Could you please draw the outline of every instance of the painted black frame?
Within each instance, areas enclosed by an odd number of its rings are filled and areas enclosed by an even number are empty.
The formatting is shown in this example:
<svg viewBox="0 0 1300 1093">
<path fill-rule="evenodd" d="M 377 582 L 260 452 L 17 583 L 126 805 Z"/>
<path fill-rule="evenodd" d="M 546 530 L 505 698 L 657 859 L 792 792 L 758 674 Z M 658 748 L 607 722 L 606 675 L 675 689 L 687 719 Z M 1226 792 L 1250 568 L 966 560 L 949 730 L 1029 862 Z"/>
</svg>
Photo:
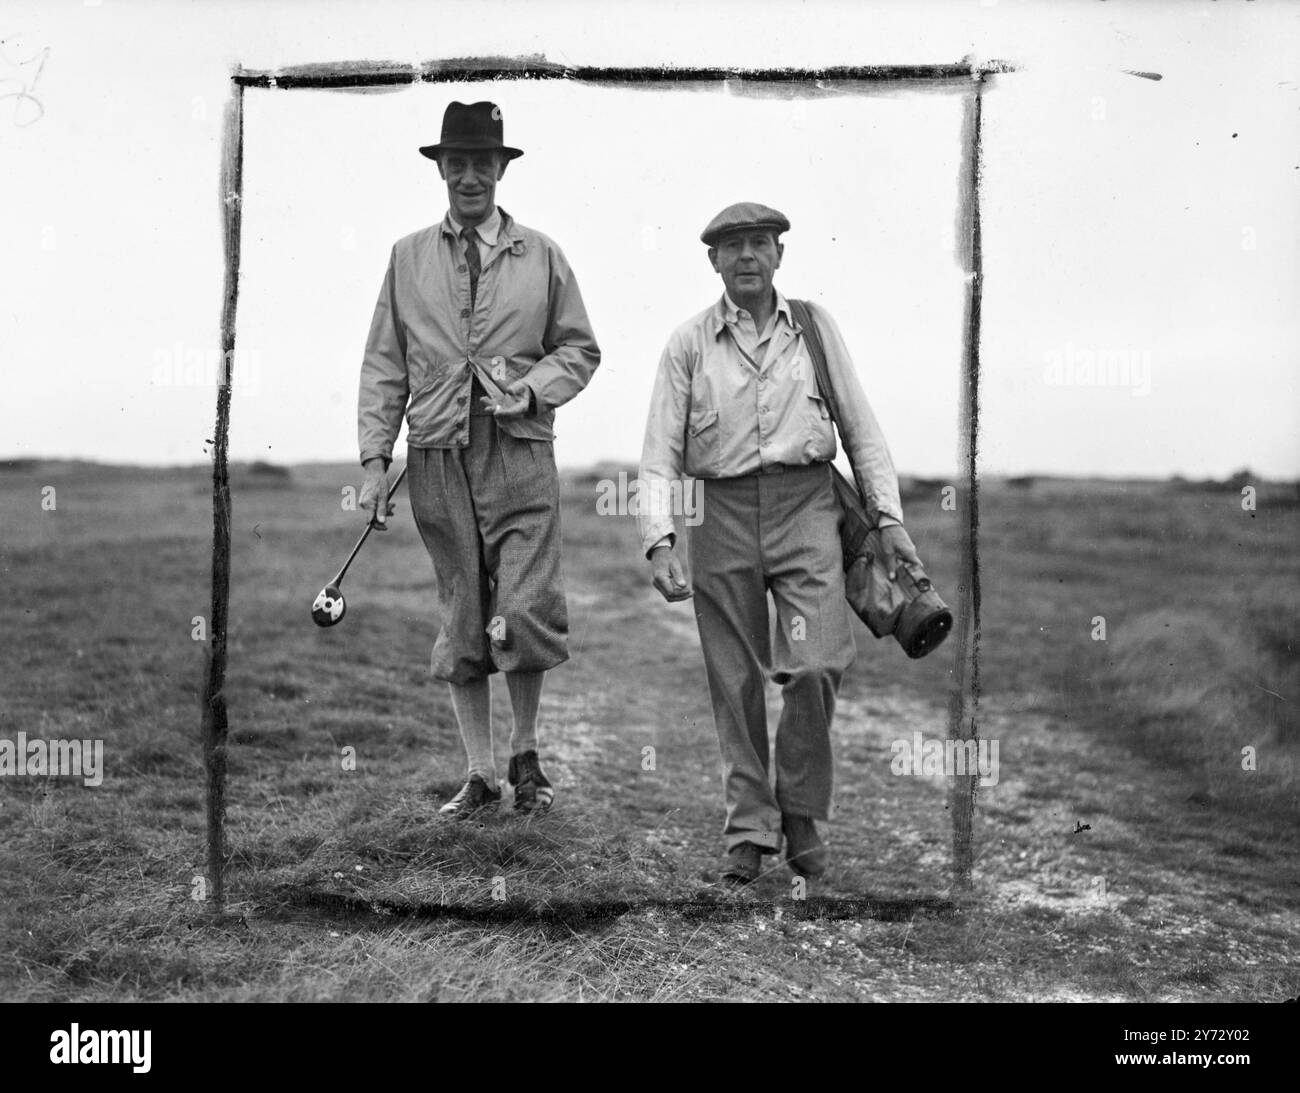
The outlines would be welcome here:
<svg viewBox="0 0 1300 1093">
<path fill-rule="evenodd" d="M 232 98 L 226 106 L 220 191 L 225 267 L 221 325 L 222 366 L 218 381 L 212 475 L 213 533 L 209 650 L 206 662 L 201 731 L 206 787 L 208 869 L 213 909 L 224 907 L 224 823 L 227 768 L 228 713 L 225 697 L 232 513 L 228 469 L 228 444 L 240 260 L 243 160 L 243 97 L 246 89 L 372 91 L 420 83 L 566 79 L 594 85 L 651 86 L 729 83 L 751 91 L 780 93 L 791 84 L 811 84 L 816 90 L 843 93 L 863 84 L 895 90 L 952 92 L 964 96 L 958 249 L 965 277 L 960 417 L 959 464 L 965 475 L 958 510 L 963 513 L 961 566 L 955 606 L 956 669 L 949 702 L 949 738 L 963 741 L 977 738 L 980 624 L 978 441 L 982 267 L 980 210 L 981 130 L 984 92 L 994 74 L 1015 71 L 1015 65 L 997 61 L 977 63 L 970 59 L 950 64 L 757 70 L 728 68 L 622 68 L 562 66 L 540 57 L 512 58 L 454 58 L 415 65 L 381 61 L 318 63 L 268 70 L 235 69 L 231 74 Z M 953 827 L 952 885 L 957 892 L 971 889 L 973 865 L 973 819 L 978 772 L 954 776 L 950 804 Z"/>
</svg>

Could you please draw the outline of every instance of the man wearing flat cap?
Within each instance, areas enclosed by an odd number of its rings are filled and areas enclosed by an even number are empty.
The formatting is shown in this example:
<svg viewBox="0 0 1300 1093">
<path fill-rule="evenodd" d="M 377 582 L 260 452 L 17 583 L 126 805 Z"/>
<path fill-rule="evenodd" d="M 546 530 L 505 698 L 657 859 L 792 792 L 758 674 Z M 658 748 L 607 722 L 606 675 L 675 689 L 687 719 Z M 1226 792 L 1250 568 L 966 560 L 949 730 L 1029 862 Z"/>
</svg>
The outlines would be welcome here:
<svg viewBox="0 0 1300 1093">
<path fill-rule="evenodd" d="M 561 581 L 558 480 L 553 452 L 555 410 L 584 390 L 601 358 L 575 277 L 560 249 L 547 236 L 520 224 L 495 203 L 496 188 L 509 162 L 524 153 L 504 144 L 501 110 L 490 102 L 448 105 L 439 142 L 418 149 L 438 166 L 451 208 L 440 222 L 397 241 L 393 249 L 375 310 L 360 372 L 359 454 L 366 473 L 360 502 L 377 529 L 386 527 L 388 470 L 404 415 L 408 425 L 408 487 L 414 518 L 433 565 L 443 621 L 430 658 L 432 675 L 447 681 L 467 756 L 466 784 L 440 811 L 455 820 L 493 809 L 501 799 L 492 740 L 489 675 L 504 672 L 513 713 L 508 772 L 516 811 L 549 809 L 555 792 L 538 759 L 537 719 L 545 671 L 568 659 L 566 603 Z"/>
<path fill-rule="evenodd" d="M 806 877 L 824 872 L 829 857 L 815 825 L 830 818 L 832 797 L 831 724 L 840 680 L 855 656 L 838 533 L 840 509 L 831 478 L 836 436 L 801 326 L 774 282 L 790 221 L 774 208 L 747 202 L 725 208 L 700 235 L 725 289 L 720 299 L 674 331 L 660 360 L 644 437 L 638 506 L 642 548 L 652 563 L 653 583 L 668 602 L 693 598 L 719 742 L 726 811 L 724 881 L 745 884 L 759 876 L 762 856 L 782 850 L 791 868 Z M 824 344 L 830 378 L 840 407 L 840 433 L 859 480 L 866 484 L 868 513 L 882 529 L 889 570 L 898 559 L 917 560 L 904 529 L 896 475 L 889 452 L 835 322 L 822 307 L 807 306 Z M 668 499 L 684 492 L 670 486 L 685 476 L 704 481 L 689 547 L 693 590 L 676 552 L 676 526 Z M 775 788 L 770 784 L 765 689 L 767 674 L 782 687 L 783 707 L 775 738 Z M 769 592 L 777 612 L 774 632 L 768 614 Z"/>
</svg>

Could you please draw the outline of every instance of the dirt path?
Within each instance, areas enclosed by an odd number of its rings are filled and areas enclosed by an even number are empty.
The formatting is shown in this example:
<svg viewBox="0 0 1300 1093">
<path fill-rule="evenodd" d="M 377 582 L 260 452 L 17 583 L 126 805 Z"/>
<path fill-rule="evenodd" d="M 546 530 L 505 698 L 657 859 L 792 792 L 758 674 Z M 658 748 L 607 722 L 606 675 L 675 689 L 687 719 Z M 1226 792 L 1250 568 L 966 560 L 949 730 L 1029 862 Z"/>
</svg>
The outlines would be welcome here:
<svg viewBox="0 0 1300 1093">
<path fill-rule="evenodd" d="M 998 784 L 982 787 L 977 798 L 975 891 L 953 916 L 922 914 L 906 926 L 876 921 L 804 921 L 826 978 L 817 995 L 879 998 L 1140 999 L 1260 998 L 1295 993 L 1300 930 L 1294 894 L 1278 881 L 1287 874 L 1285 852 L 1258 845 L 1224 855 L 1223 833 L 1172 789 L 1182 783 L 1112 739 L 1104 739 L 1038 709 L 1039 695 L 986 699 L 981 706 L 982 737 L 998 743 Z M 946 696 L 920 697 L 899 685 L 869 690 L 852 677 L 842 692 L 835 733 L 837 815 L 827 829 L 835 864 L 807 895 L 847 900 L 945 897 L 950 894 L 951 829 L 947 807 L 948 779 L 941 775 L 899 776 L 891 772 L 892 742 L 919 732 L 927 739 L 947 737 Z M 687 605 L 650 615 L 645 644 L 670 650 L 676 685 L 664 688 L 656 704 L 666 719 L 688 720 L 693 730 L 685 764 L 662 789 L 661 818 L 643 838 L 703 884 L 719 862 L 721 802 L 716 753 L 693 618 Z M 656 703 L 644 703 L 620 724 L 597 712 L 575 678 L 553 700 L 556 721 L 565 727 L 550 744 L 575 795 L 591 794 L 607 776 L 611 754 L 630 755 L 629 739 L 664 739 L 664 733 L 642 718 Z M 761 905 L 752 928 L 763 930 L 763 917 L 790 896 L 790 874 L 778 867 L 746 893 Z M 780 693 L 769 684 L 769 725 L 779 716 Z M 889 656 L 898 650 L 875 644 L 860 648 L 860 655 Z"/>
</svg>

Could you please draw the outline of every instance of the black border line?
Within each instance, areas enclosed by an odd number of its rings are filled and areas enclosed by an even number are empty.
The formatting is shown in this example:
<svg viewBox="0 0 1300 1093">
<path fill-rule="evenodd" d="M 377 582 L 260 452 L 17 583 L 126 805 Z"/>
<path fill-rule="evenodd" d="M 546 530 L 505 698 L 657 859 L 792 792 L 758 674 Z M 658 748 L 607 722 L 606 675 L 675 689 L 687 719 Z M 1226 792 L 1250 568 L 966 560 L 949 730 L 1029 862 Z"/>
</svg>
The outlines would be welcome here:
<svg viewBox="0 0 1300 1093">
<path fill-rule="evenodd" d="M 960 196 L 963 232 L 959 235 L 965 278 L 959 458 L 967 477 L 961 538 L 961 555 L 957 618 L 957 647 L 949 710 L 949 739 L 960 741 L 978 740 L 976 713 L 980 695 L 979 660 L 981 595 L 980 591 L 978 445 L 980 350 L 983 278 L 980 191 L 982 163 L 982 111 L 985 76 L 978 75 L 964 102 Z M 978 773 L 953 774 L 949 798 L 952 828 L 952 877 L 954 889 L 962 892 L 972 887 L 974 805 L 979 782 Z"/>
<path fill-rule="evenodd" d="M 978 65 L 969 60 L 955 63 L 871 66 L 834 66 L 817 69 L 759 69 L 740 67 L 688 67 L 668 66 L 631 68 L 563 65 L 535 56 L 520 58 L 459 58 L 425 62 L 419 65 L 385 61 L 350 61 L 306 64 L 271 70 L 236 69 L 231 78 L 239 86 L 288 90 L 303 89 L 350 90 L 401 86 L 424 82 L 447 83 L 529 79 L 540 80 L 562 79 L 596 83 L 714 83 L 736 79 L 771 84 L 824 81 L 950 83 L 957 87 L 988 74 L 1017 71 L 1010 62 L 990 61 Z"/>
<path fill-rule="evenodd" d="M 224 689 L 226 671 L 232 513 L 228 471 L 228 441 L 238 296 L 242 219 L 243 133 L 243 87 L 235 83 L 224 113 L 223 152 L 219 189 L 225 263 L 221 329 L 222 352 L 213 442 L 213 545 L 208 657 L 205 666 L 201 733 L 206 782 L 207 864 L 213 909 L 220 913 L 224 903 L 224 826 L 227 755 L 228 720 Z"/>
</svg>

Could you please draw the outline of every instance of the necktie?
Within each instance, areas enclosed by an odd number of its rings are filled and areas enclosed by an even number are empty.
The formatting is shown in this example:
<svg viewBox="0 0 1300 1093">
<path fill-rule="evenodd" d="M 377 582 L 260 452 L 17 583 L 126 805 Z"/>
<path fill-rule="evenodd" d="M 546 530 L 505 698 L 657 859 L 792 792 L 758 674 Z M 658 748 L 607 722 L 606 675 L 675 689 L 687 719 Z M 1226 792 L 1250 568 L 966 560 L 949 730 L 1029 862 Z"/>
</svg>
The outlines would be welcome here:
<svg viewBox="0 0 1300 1093">
<path fill-rule="evenodd" d="M 471 309 L 474 309 L 477 286 L 481 272 L 481 260 L 476 230 L 470 227 L 462 228 L 461 237 L 466 247 L 466 260 L 470 276 Z"/>
</svg>

